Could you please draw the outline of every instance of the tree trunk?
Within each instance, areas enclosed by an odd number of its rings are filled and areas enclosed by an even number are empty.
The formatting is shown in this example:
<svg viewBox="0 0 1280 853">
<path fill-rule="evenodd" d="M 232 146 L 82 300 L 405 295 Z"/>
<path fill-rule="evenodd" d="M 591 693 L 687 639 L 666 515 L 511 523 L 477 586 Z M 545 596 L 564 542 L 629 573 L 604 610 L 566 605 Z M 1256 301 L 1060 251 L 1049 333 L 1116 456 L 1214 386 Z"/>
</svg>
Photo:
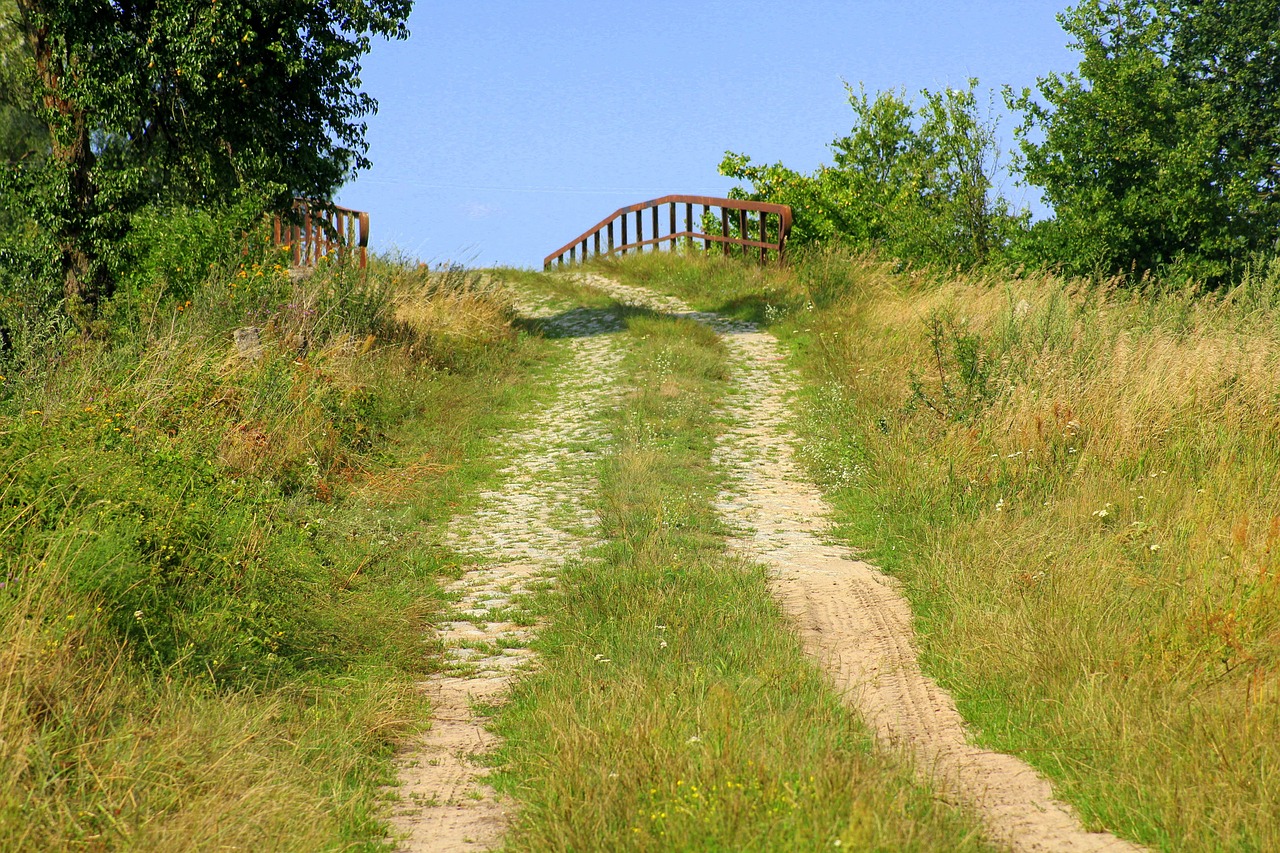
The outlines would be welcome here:
<svg viewBox="0 0 1280 853">
<path fill-rule="evenodd" d="M 61 253 L 64 293 L 73 316 L 83 327 L 94 318 L 102 292 L 102 278 L 91 233 L 91 223 L 95 208 L 96 190 L 92 173 L 96 158 L 91 145 L 87 111 L 68 92 L 67 82 L 71 61 L 43 23 L 45 9 L 41 0 L 18 0 L 26 37 L 33 57 L 42 103 L 50 129 L 51 156 L 65 176 L 67 192 L 65 209 L 61 211 L 55 229 Z"/>
</svg>

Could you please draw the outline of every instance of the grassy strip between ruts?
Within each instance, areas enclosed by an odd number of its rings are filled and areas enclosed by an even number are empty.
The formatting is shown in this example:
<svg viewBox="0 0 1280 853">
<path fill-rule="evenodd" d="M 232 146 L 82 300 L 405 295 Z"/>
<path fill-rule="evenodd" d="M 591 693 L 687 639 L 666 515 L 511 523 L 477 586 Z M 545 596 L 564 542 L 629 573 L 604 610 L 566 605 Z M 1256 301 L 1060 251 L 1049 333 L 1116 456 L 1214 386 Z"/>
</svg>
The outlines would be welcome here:
<svg viewBox="0 0 1280 853">
<path fill-rule="evenodd" d="M 971 823 L 915 785 L 907 772 L 873 753 L 868 737 L 806 659 L 770 596 L 763 569 L 725 554 L 722 527 L 711 504 L 722 480 L 710 462 L 719 424 L 713 407 L 728 388 L 724 347 L 712 331 L 698 324 L 632 311 L 627 314 L 625 380 L 634 389 L 611 417 L 617 446 L 601 467 L 599 509 L 606 543 L 595 557 L 567 566 L 546 601 L 538 670 L 517 684 L 510 702 L 497 711 L 496 727 L 506 740 L 499 755 L 499 784 L 519 799 L 523 808 L 506 844 L 512 850 L 682 850 L 973 849 L 981 847 Z"/>
<path fill-rule="evenodd" d="M 1272 850 L 1280 846 L 1280 425 L 1280 264 L 1255 271 L 1233 292 L 1205 294 L 1036 277 L 974 280 L 907 270 L 835 252 L 797 258 L 789 270 L 763 270 L 712 259 L 647 256 L 609 267 L 610 274 L 767 324 L 788 342 L 804 381 L 796 400 L 802 453 L 835 506 L 840 533 L 903 583 L 913 605 L 926 666 L 952 693 L 986 745 L 1019 755 L 1046 772 L 1093 824 L 1168 850 Z"/>
<path fill-rule="evenodd" d="M 513 333 L 501 293 L 476 280 L 375 263 L 367 279 L 336 269 L 293 283 L 281 268 L 246 261 L 212 275 L 189 302 L 160 305 L 145 328 L 122 329 L 119 340 L 68 353 L 58 367 L 5 376 L 0 443 L 0 850 L 380 849 L 384 832 L 382 786 L 393 782 L 392 747 L 429 716 L 412 683 L 436 664 L 430 622 L 445 607 L 440 580 L 457 569 L 429 531 L 495 471 L 499 436 L 533 406 L 555 359 L 543 341 Z M 249 323 L 260 329 L 260 341 L 238 355 L 230 331 Z"/>
</svg>

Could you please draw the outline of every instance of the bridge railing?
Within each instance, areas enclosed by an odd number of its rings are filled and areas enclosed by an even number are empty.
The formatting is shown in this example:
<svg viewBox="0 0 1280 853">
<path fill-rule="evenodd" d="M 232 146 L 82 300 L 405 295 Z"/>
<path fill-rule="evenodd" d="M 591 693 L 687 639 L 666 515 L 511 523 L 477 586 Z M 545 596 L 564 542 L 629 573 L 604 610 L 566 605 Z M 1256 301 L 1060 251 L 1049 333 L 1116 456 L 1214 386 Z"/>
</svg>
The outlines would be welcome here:
<svg viewBox="0 0 1280 853">
<path fill-rule="evenodd" d="M 306 199 L 294 198 L 290 217 L 276 215 L 273 220 L 272 234 L 275 245 L 290 248 L 293 267 L 314 267 L 319 259 L 336 252 L 339 258 L 344 258 L 349 250 L 356 250 L 358 266 L 363 269 L 367 264 L 367 249 L 369 237 L 369 213 Z"/>
<path fill-rule="evenodd" d="M 619 209 L 590 229 L 544 258 L 544 269 L 550 269 L 553 264 L 564 266 L 566 255 L 570 263 L 596 256 L 658 250 L 665 243 L 670 248 L 695 245 L 701 240 L 704 251 L 710 251 L 714 243 L 727 255 L 738 253 L 744 256 L 757 253 L 763 263 L 771 254 L 781 263 L 793 221 L 790 206 L 734 199 L 700 196 L 670 195 Z M 646 218 L 649 222 L 648 236 L 645 231 Z"/>
</svg>

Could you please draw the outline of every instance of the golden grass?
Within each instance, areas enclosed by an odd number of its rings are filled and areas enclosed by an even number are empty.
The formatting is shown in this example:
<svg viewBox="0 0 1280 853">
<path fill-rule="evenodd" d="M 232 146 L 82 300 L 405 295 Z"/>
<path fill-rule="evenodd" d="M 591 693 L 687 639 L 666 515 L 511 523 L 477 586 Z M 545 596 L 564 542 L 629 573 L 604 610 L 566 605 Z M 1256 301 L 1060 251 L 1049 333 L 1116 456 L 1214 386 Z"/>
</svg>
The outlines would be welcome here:
<svg viewBox="0 0 1280 853">
<path fill-rule="evenodd" d="M 256 302 L 212 280 L 195 301 L 174 307 L 173 318 L 117 345 L 85 344 L 56 368 L 29 380 L 0 417 L 0 850 L 382 849 L 381 787 L 390 781 L 392 746 L 425 718 L 413 686 L 437 652 L 424 631 L 443 602 L 434 577 L 448 557 L 407 531 L 419 518 L 440 517 L 471 484 L 448 465 L 479 445 L 515 402 L 512 354 L 499 293 L 437 285 L 431 294 L 435 328 L 481 329 L 467 341 L 466 374 L 451 351 L 425 356 L 410 349 L 427 332 L 401 329 L 385 310 L 397 293 L 420 294 L 418 272 L 380 269 L 366 284 L 318 275 Z M 245 325 L 258 327 L 262 349 L 254 358 L 237 355 L 230 329 Z M 154 612 L 122 606 L 128 594 L 156 602 Z M 254 672 L 226 666 L 225 652 L 238 653 Z M 449 334 L 432 332 L 436 347 L 449 347 Z M 474 480 L 487 464 L 481 460 L 464 472 Z"/>
<path fill-rule="evenodd" d="M 835 502 L 841 535 L 906 582 L 929 667 L 953 692 L 988 744 L 1025 756 L 1052 776 L 1093 823 L 1166 849 L 1274 849 L 1280 847 L 1280 344 L 1280 262 L 1259 270 L 1229 294 L 1123 290 L 1110 283 L 1066 281 L 1047 275 L 950 277 L 831 252 L 803 257 L 785 271 L 733 270 L 713 259 L 648 256 L 615 266 L 618 273 L 772 325 L 791 345 L 807 380 L 800 396 L 802 453 Z"/>
</svg>

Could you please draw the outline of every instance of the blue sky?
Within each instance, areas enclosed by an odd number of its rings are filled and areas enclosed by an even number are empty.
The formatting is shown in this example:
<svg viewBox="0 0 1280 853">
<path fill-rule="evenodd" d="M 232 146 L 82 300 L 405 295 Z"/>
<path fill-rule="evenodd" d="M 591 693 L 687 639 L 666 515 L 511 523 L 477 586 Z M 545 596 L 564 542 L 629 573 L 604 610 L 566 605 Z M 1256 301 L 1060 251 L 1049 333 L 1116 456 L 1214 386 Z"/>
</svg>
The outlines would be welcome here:
<svg viewBox="0 0 1280 853">
<path fill-rule="evenodd" d="M 826 145 L 852 125 L 842 81 L 876 90 L 957 87 L 974 75 L 985 89 L 1030 86 L 1046 72 L 1072 70 L 1078 62 L 1055 18 L 1068 0 L 976 2 L 933 0 L 673 2 L 669 0 L 590 2 L 579 0 L 436 2 L 417 0 L 408 42 L 376 42 L 364 65 L 363 86 L 381 105 L 367 123 L 372 167 L 340 191 L 339 203 L 371 212 L 373 248 L 427 261 L 540 267 L 542 257 L 619 207 L 668 193 L 724 194 L 733 183 L 715 173 L 726 149 L 807 171 L 830 159 Z M 1009 195 L 1020 199 L 1024 191 L 1010 185 Z"/>
</svg>

